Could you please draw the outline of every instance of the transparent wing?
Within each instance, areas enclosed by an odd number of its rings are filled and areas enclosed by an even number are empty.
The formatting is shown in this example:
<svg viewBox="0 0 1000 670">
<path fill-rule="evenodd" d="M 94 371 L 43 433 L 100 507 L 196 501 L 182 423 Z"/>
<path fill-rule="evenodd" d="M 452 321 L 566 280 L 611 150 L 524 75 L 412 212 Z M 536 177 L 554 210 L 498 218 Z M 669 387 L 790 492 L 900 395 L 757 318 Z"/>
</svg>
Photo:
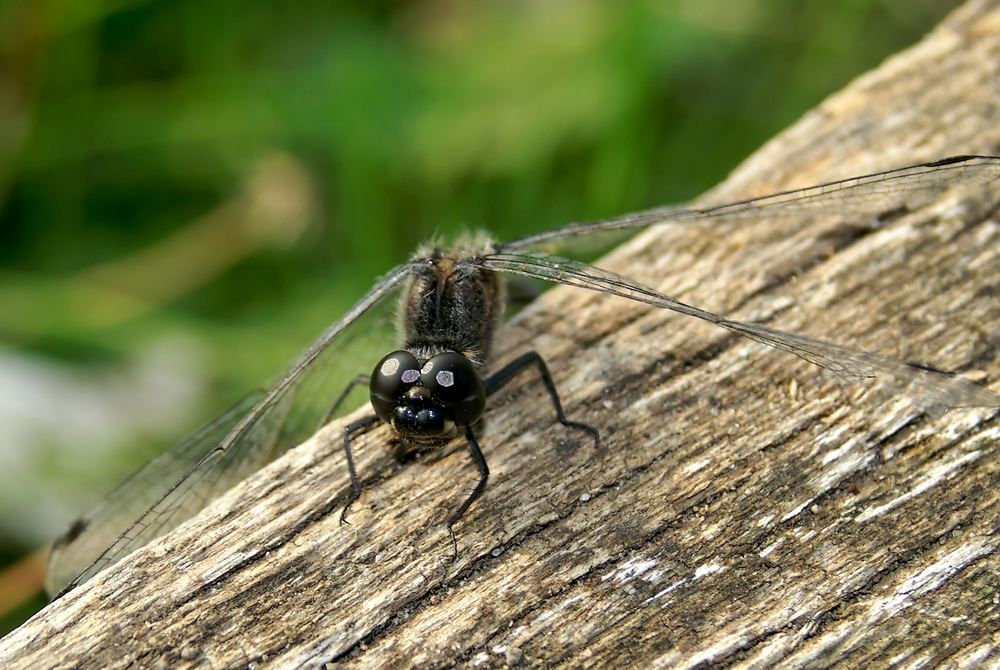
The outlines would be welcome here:
<svg viewBox="0 0 1000 670">
<path fill-rule="evenodd" d="M 46 579 L 46 590 L 51 595 L 57 593 L 94 562 L 113 541 L 138 517 L 163 495 L 169 485 L 177 481 L 222 440 L 238 421 L 264 397 L 264 391 L 259 390 L 250 394 L 182 442 L 145 465 L 94 506 L 75 520 L 70 526 L 53 544 L 49 557 Z"/>
<path fill-rule="evenodd" d="M 1000 396 L 970 381 L 952 374 L 878 354 L 778 330 L 761 325 L 733 320 L 681 302 L 619 275 L 579 262 L 545 255 L 539 252 L 519 254 L 501 252 L 475 259 L 479 265 L 491 270 L 512 273 L 623 297 L 698 318 L 767 345 L 790 353 L 848 379 L 869 379 L 881 376 L 887 377 L 919 406 L 933 413 L 960 406 L 977 406 L 1000 407 Z"/>
<path fill-rule="evenodd" d="M 50 594 L 65 592 L 82 583 L 135 550 L 183 523 L 204 508 L 210 501 L 312 433 L 350 379 L 379 358 L 394 339 L 390 320 L 395 301 L 387 299 L 396 294 L 411 270 L 409 265 L 401 265 L 389 272 L 359 302 L 321 336 L 268 392 L 252 396 L 158 459 L 148 465 L 70 528 L 53 549 L 46 586 Z M 93 522 L 107 520 L 109 530 Z M 150 483 L 150 491 L 140 491 L 144 483 Z"/>
<path fill-rule="evenodd" d="M 980 187 L 991 182 L 1000 185 L 1000 157 L 982 156 L 957 156 L 936 161 L 764 196 L 737 202 L 702 208 L 659 208 L 615 218 L 571 225 L 555 230 L 532 235 L 498 246 L 497 251 L 514 252 L 534 249 L 551 252 L 551 243 L 572 243 L 574 239 L 601 236 L 610 241 L 641 228 L 662 223 L 717 223 L 729 220 L 757 218 L 804 218 L 823 214 L 847 216 L 858 221 L 901 209 L 916 209 L 937 198 L 945 191 L 957 186 Z"/>
</svg>

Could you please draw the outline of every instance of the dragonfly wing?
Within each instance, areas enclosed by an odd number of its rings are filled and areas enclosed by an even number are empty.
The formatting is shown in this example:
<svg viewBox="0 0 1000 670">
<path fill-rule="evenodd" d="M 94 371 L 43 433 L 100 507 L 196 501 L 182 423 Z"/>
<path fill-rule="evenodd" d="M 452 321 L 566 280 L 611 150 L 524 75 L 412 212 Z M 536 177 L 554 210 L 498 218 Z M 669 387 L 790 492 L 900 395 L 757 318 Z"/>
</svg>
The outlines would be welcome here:
<svg viewBox="0 0 1000 670">
<path fill-rule="evenodd" d="M 202 510 L 209 502 L 315 431 L 333 401 L 351 378 L 364 371 L 354 368 L 359 360 L 376 361 L 392 336 L 392 327 L 382 327 L 394 309 L 393 297 L 410 273 L 410 265 L 400 265 L 382 278 L 355 306 L 323 333 L 268 392 L 252 396 L 140 471 L 73 526 L 54 547 L 46 586 L 50 594 L 69 591 L 153 539 L 175 528 Z M 161 484 L 142 491 L 143 484 L 157 481 Z M 93 522 L 116 519 L 105 528 Z"/>
<path fill-rule="evenodd" d="M 551 252 L 556 245 L 575 244 L 575 240 L 593 236 L 622 237 L 638 229 L 662 223 L 703 224 L 745 219 L 780 218 L 806 218 L 824 215 L 848 217 L 855 221 L 874 220 L 880 215 L 902 209 L 916 209 L 934 200 L 946 191 L 956 187 L 981 188 L 989 183 L 1000 187 L 1000 157 L 982 156 L 957 156 L 936 161 L 764 196 L 736 202 L 700 208 L 658 208 L 611 219 L 569 225 L 559 229 L 529 236 L 498 246 L 498 251 L 537 250 Z"/>
<path fill-rule="evenodd" d="M 51 595 L 56 594 L 97 560 L 106 548 L 138 517 L 162 496 L 171 483 L 178 481 L 210 450 L 216 446 L 245 414 L 264 397 L 264 392 L 260 390 L 250 394 L 185 440 L 141 468 L 98 503 L 75 520 L 70 526 L 54 543 L 50 553 L 46 575 L 46 591 Z"/>
<path fill-rule="evenodd" d="M 879 354 L 790 333 L 761 325 L 733 320 L 676 300 L 622 276 L 581 262 L 549 256 L 538 252 L 521 254 L 501 252 L 484 256 L 478 260 L 482 267 L 497 271 L 512 273 L 623 297 L 698 318 L 767 345 L 793 354 L 813 364 L 829 370 L 845 378 L 857 380 L 886 377 L 917 405 L 933 413 L 955 407 L 968 406 L 1000 407 L 1000 396 L 977 384 L 956 375 Z"/>
</svg>

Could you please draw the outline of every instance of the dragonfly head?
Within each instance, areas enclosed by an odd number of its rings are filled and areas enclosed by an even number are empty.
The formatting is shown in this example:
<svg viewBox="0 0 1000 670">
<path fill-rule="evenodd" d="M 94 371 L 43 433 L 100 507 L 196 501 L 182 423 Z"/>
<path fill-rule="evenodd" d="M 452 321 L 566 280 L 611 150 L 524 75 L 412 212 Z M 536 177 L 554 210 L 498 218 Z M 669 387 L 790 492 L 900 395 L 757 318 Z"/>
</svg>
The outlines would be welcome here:
<svg viewBox="0 0 1000 670">
<path fill-rule="evenodd" d="M 422 362 L 408 351 L 400 350 L 387 355 L 375 366 L 370 379 L 371 403 L 377 415 L 391 426 L 405 440 L 421 443 L 442 443 L 454 436 L 458 427 L 470 426 L 478 421 L 484 409 L 486 395 L 482 381 L 469 359 L 459 353 L 450 351 L 437 354 Z"/>
</svg>

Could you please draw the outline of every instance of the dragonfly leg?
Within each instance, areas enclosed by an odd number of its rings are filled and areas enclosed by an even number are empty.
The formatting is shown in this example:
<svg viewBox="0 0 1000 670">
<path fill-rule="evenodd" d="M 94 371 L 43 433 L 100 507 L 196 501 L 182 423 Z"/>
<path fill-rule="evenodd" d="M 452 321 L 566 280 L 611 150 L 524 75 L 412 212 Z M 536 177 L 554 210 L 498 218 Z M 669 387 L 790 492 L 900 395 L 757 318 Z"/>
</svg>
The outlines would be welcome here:
<svg viewBox="0 0 1000 670">
<path fill-rule="evenodd" d="M 360 497 L 362 490 L 355 466 L 350 442 L 352 435 L 365 433 L 380 422 L 378 415 L 372 415 L 353 422 L 344 428 L 343 448 L 346 456 L 351 482 L 351 490 L 341 514 L 340 521 L 346 524 L 346 515 L 351 505 Z"/>
<path fill-rule="evenodd" d="M 360 385 L 367 385 L 369 382 L 369 376 L 360 373 L 352 378 L 330 406 L 321 419 L 316 428 L 317 431 L 328 423 L 354 387 Z"/>
<path fill-rule="evenodd" d="M 485 458 L 474 436 L 470 427 L 465 427 L 465 434 L 471 455 L 480 473 L 480 477 L 476 485 L 470 494 L 449 518 L 446 524 L 453 548 L 453 559 L 457 558 L 457 543 L 453 527 L 456 522 L 462 517 L 474 501 L 481 496 L 489 477 L 489 469 Z"/>
<path fill-rule="evenodd" d="M 593 437 L 595 448 L 600 446 L 600 435 L 597 429 L 588 424 L 567 420 L 556 387 L 546 364 L 540 355 L 534 351 L 529 351 L 511 362 L 485 380 L 485 387 L 487 396 L 491 395 L 501 388 L 522 370 L 532 365 L 536 366 L 553 404 L 559 422 L 564 426 L 579 429 L 587 432 Z"/>
</svg>

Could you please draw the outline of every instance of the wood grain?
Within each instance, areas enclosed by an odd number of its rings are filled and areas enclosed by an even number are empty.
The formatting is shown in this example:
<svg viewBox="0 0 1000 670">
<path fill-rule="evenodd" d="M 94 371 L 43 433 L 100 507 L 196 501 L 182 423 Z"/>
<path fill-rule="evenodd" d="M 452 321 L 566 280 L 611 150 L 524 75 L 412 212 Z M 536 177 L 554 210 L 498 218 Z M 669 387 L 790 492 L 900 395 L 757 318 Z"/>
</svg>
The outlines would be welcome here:
<svg viewBox="0 0 1000 670">
<path fill-rule="evenodd" d="M 475 479 L 475 471 L 461 447 L 401 466 L 388 453 L 384 428 L 365 436 L 355 448 L 367 490 L 343 526 L 338 513 L 348 482 L 335 424 L 225 495 L 197 518 L 48 607 L 0 642 L 2 667 L 362 667 L 529 666 L 606 667 L 888 667 L 1000 665 L 1000 426 L 997 409 L 956 410 L 932 419 L 879 385 L 847 385 L 800 361 L 683 317 L 576 290 L 555 288 L 522 312 L 498 339 L 496 361 L 504 362 L 530 346 L 547 357 L 571 417 L 599 426 L 607 448 L 600 453 L 554 422 L 540 383 L 527 377 L 489 407 L 480 439 L 494 473 L 484 496 L 458 525 L 459 557 L 454 563 L 442 521 Z M 1000 225 L 996 188 L 973 191 L 873 227 L 843 220 L 771 221 L 647 231 L 599 262 L 685 301 L 740 318 L 975 375 L 996 391 L 1000 374 Z M 748 159 L 707 201 L 727 200 L 962 153 L 1000 153 L 1000 1 L 973 0 L 945 20 L 931 35 L 833 96 Z"/>
</svg>

